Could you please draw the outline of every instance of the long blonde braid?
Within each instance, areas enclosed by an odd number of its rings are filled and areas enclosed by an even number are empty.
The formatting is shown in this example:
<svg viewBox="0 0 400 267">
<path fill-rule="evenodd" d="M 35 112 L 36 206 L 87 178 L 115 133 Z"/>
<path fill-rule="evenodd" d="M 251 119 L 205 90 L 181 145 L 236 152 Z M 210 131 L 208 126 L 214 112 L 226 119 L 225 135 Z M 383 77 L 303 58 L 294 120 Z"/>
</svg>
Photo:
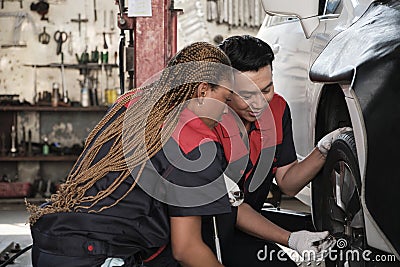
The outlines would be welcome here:
<svg viewBox="0 0 400 267">
<path fill-rule="evenodd" d="M 80 156 L 68 176 L 65 183 L 61 185 L 57 193 L 52 195 L 49 204 L 42 207 L 26 203 L 30 215 L 29 222 L 33 225 L 42 215 L 60 212 L 75 212 L 79 211 L 100 212 L 115 205 L 132 191 L 141 175 L 145 162 L 154 155 L 162 148 L 165 138 L 161 138 L 161 130 L 165 136 L 170 137 L 175 128 L 179 118 L 179 114 L 184 107 L 183 103 L 193 97 L 200 81 L 208 80 L 216 82 L 231 75 L 211 64 L 195 65 L 191 69 L 184 63 L 199 62 L 205 62 L 216 63 L 230 66 L 230 62 L 226 55 L 219 48 L 204 42 L 197 42 L 184 48 L 169 62 L 168 67 L 162 73 L 158 80 L 149 85 L 139 88 L 134 92 L 127 92 L 112 108 L 95 127 L 89 135 L 85 143 L 84 151 Z M 130 166 L 141 166 L 134 182 L 121 198 L 117 199 L 114 203 L 108 206 L 104 206 L 97 210 L 93 209 L 94 205 L 114 192 L 131 173 Z M 100 191 L 94 196 L 85 195 L 86 191 L 109 172 L 116 172 L 120 174 L 107 189 Z M 113 140 L 112 146 L 104 157 L 93 164 L 94 159 L 103 145 Z M 120 114 L 117 113 L 133 100 L 137 101 L 125 111 Z M 145 141 L 143 143 L 143 132 Z M 167 115 L 169 119 L 166 123 Z M 190 81 L 185 83 L 181 81 Z"/>
</svg>

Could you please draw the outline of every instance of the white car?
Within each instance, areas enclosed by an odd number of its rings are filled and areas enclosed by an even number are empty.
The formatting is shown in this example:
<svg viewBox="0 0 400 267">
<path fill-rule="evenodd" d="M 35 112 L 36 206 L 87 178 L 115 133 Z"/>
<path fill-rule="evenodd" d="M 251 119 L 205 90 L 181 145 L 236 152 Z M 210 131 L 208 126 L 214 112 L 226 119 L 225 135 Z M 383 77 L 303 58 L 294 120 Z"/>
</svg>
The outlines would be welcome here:
<svg viewBox="0 0 400 267">
<path fill-rule="evenodd" d="M 261 0 L 267 15 L 257 37 L 271 45 L 277 57 L 273 63 L 273 77 L 276 91 L 287 99 L 292 112 L 294 139 L 299 159 L 305 157 L 312 149 L 320 138 L 330 131 L 339 127 L 350 126 L 354 130 L 340 136 L 334 143 L 328 155 L 325 167 L 311 185 L 311 198 L 300 195 L 301 199 L 311 205 L 314 225 L 319 230 L 328 230 L 347 241 L 349 246 L 345 249 L 355 249 L 361 251 L 374 248 L 394 254 L 399 260 L 400 246 L 400 155 L 400 60 L 400 1 L 341 0 Z M 351 267 L 355 264 L 347 261 Z"/>
</svg>

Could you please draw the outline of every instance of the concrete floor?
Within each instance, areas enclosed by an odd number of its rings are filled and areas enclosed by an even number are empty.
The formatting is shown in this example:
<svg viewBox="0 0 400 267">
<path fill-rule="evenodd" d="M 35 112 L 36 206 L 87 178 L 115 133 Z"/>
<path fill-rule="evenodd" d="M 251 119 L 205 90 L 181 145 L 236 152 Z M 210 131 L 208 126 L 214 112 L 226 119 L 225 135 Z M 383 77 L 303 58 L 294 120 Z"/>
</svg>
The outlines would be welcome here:
<svg viewBox="0 0 400 267">
<path fill-rule="evenodd" d="M 21 248 L 25 248 L 33 242 L 30 235 L 29 225 L 27 224 L 28 214 L 25 209 L 25 205 L 19 201 L 19 204 L 7 202 L 0 199 L 0 252 L 12 242 L 16 242 L 20 244 Z M 309 207 L 295 199 L 282 198 L 281 208 L 305 212 L 310 212 Z M 304 262 L 300 261 L 297 253 L 290 249 L 283 247 L 282 248 L 285 252 L 295 260 L 298 266 L 307 267 L 325 267 L 324 262 Z M 15 263 L 7 266 L 14 267 L 26 267 L 31 266 L 31 255 L 30 250 L 15 260 Z M 382 266 L 400 266 L 400 262 L 394 262 L 392 263 L 382 263 L 378 264 L 376 263 L 372 265 L 373 267 Z"/>
<path fill-rule="evenodd" d="M 2 251 L 12 242 L 19 243 L 22 249 L 29 245 L 33 243 L 30 235 L 29 225 L 26 223 L 28 218 L 28 214 L 25 209 L 25 205 L 21 204 L 5 204 L 1 203 L 0 206 L 0 251 Z M 14 264 L 8 266 L 22 267 L 31 266 L 30 251 L 25 253 L 16 259 Z"/>
<path fill-rule="evenodd" d="M 27 224 L 28 214 L 25 209 L 25 205 L 21 203 L 17 204 L 15 201 L 11 203 L 0 200 L 0 252 L 4 249 L 12 242 L 21 244 L 20 245 L 22 249 L 33 243 L 30 235 L 29 224 Z M 281 206 L 284 209 L 290 209 L 305 212 L 309 211 L 309 208 L 295 199 L 283 199 Z M 8 265 L 12 267 L 24 267 L 31 266 L 31 255 L 30 250 L 17 258 L 14 264 Z M 324 264 L 309 264 L 298 262 L 299 266 L 324 266 Z M 295 252 L 289 249 L 285 248 L 283 249 L 290 255 L 294 255 Z"/>
</svg>

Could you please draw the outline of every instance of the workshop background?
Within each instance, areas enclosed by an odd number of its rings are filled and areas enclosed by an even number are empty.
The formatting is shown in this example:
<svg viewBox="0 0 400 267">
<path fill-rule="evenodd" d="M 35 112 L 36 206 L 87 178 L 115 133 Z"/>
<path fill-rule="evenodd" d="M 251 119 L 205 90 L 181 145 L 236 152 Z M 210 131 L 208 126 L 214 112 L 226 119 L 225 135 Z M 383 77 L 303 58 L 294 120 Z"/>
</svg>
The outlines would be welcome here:
<svg viewBox="0 0 400 267">
<path fill-rule="evenodd" d="M 4 6 L 0 11 L 0 42 L 1 46 L 0 61 L 0 94 L 18 94 L 20 100 L 25 99 L 32 103 L 34 96 L 34 70 L 33 65 L 44 65 L 52 63 L 61 63 L 61 56 L 56 54 L 57 43 L 54 39 L 54 32 L 63 31 L 69 35 L 62 47 L 65 64 L 74 64 L 78 63 L 76 56 L 81 57 L 85 51 L 90 54 L 97 49 L 99 53 L 108 51 L 108 62 L 117 64 L 119 60 L 113 56 L 118 51 L 119 31 L 117 24 L 118 7 L 113 0 L 103 1 L 98 0 L 95 8 L 93 0 L 76 1 L 70 0 L 50 0 L 46 1 L 49 5 L 48 12 L 44 15 L 40 15 L 41 11 L 31 11 L 32 4 L 41 2 L 30 2 L 22 0 L 1 0 Z M 175 0 L 175 9 L 182 9 L 184 13 L 178 13 L 178 50 L 190 43 L 196 41 L 206 41 L 213 42 L 214 37 L 220 34 L 223 38 L 237 34 L 256 34 L 265 16 L 258 0 L 249 1 L 254 7 L 250 5 L 243 5 L 248 8 L 257 8 L 257 15 L 253 18 L 251 13 L 247 13 L 248 21 L 239 22 L 239 14 L 229 19 L 223 17 L 228 15 L 207 12 L 208 3 L 216 5 L 217 1 L 201 0 Z M 36 85 L 39 91 L 44 90 L 51 90 L 53 82 L 61 82 L 60 70 L 48 68 L 38 70 Z M 68 93 L 71 99 L 79 100 L 81 84 L 77 81 L 79 77 L 77 71 L 67 70 L 66 75 Z M 100 89 L 113 88 L 118 87 L 118 69 L 111 72 L 107 83 L 106 75 L 99 81 Z M 49 43 L 45 44 L 39 40 L 42 33 L 49 33 Z M 78 20 L 79 16 L 82 21 L 80 25 L 72 20 Z M 96 10 L 97 21 L 93 18 Z M 220 3 L 228 3 L 228 1 L 218 1 Z M 246 1 L 236 1 L 242 4 Z M 42 16 L 47 20 L 41 20 Z"/>
<path fill-rule="evenodd" d="M 75 157 L 41 158 L 5 158 L 10 156 L 12 128 L 14 125 L 17 151 L 13 156 L 27 155 L 27 147 L 21 148 L 21 141 L 27 146 L 29 135 L 31 136 L 33 155 L 43 155 L 42 146 L 48 143 L 50 155 L 77 155 L 84 139 L 105 112 L 108 105 L 114 102 L 119 92 L 118 48 L 120 33 L 117 23 L 118 6 L 112 1 L 87 0 L 83 1 L 61 0 L 54 0 L 30 2 L 21 0 L 3 0 L 0 12 L 0 86 L 1 104 L 10 103 L 40 104 L 40 109 L 28 109 L 24 108 L 2 109 L 0 119 L 3 124 L 0 134 L 4 137 L 0 140 L 2 150 L 0 164 L 3 180 L 12 181 L 45 183 L 49 181 L 55 185 L 67 175 Z M 229 16 L 228 7 L 224 5 L 229 1 L 197 1 L 182 0 L 173 2 L 175 9 L 184 11 L 177 13 L 177 50 L 194 41 L 207 41 L 213 43 L 234 34 L 256 34 L 264 16 L 257 0 L 249 1 L 242 16 L 246 15 L 247 19 L 242 18 L 239 22 L 239 4 L 230 10 L 235 13 Z M 58 109 L 45 108 L 51 105 L 51 96 L 54 86 L 58 86 L 60 95 L 64 89 L 73 108 L 60 108 L 63 99 L 58 100 Z M 56 31 L 65 32 L 66 41 L 62 44 L 60 53 L 55 37 Z M 257 18 L 249 10 L 257 11 Z M 87 97 L 88 91 L 97 97 L 92 96 Z M 4 115 L 10 117 L 5 123 Z M 246 2 L 240 0 L 241 6 Z M 87 109 L 78 109 L 83 106 Z"/>
</svg>

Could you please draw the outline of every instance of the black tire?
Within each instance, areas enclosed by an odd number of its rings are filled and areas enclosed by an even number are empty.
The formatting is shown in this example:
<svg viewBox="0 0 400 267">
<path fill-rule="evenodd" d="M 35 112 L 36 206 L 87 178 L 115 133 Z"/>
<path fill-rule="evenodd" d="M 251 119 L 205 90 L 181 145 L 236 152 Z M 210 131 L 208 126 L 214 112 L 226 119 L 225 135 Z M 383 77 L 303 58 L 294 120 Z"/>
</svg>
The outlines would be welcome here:
<svg viewBox="0 0 400 267">
<path fill-rule="evenodd" d="M 325 260 L 326 266 L 345 266 L 346 261 L 349 266 L 366 266 L 366 264 L 362 259 L 362 253 L 366 248 L 365 227 L 361 205 L 360 195 L 361 191 L 361 182 L 355 144 L 355 140 L 352 132 L 347 132 L 340 135 L 333 143 L 327 158 L 321 175 L 313 181 L 313 208 L 315 208 L 314 216 L 316 216 L 314 221 L 318 222 L 316 226 L 318 230 L 327 230 L 335 237 L 338 242 L 335 248 L 336 252 Z M 359 259 L 345 256 L 348 250 L 354 251 L 358 250 L 360 255 Z M 338 260 L 330 260 L 333 258 Z"/>
</svg>

